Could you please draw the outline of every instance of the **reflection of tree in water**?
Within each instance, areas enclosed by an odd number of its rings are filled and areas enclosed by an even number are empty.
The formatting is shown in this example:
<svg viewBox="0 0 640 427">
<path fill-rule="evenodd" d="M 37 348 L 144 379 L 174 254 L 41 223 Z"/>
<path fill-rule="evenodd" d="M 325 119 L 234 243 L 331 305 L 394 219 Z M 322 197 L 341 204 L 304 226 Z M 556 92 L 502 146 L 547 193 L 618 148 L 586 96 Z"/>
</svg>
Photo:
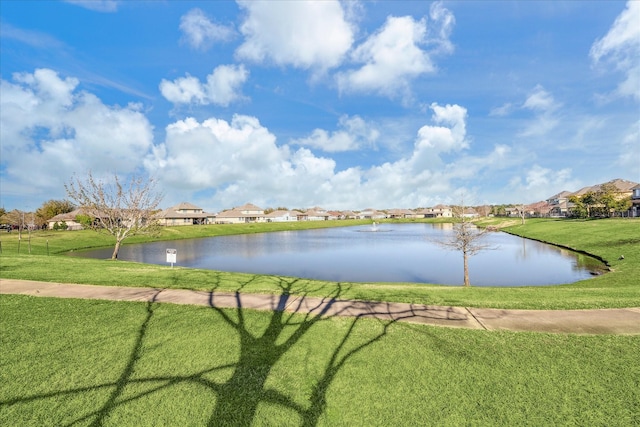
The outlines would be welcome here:
<svg viewBox="0 0 640 427">
<path fill-rule="evenodd" d="M 305 405 L 297 402 L 287 395 L 267 384 L 272 368 L 286 353 L 300 341 L 315 324 L 342 314 L 342 308 L 336 308 L 335 303 L 344 290 L 343 285 L 338 285 L 333 293 L 325 298 L 315 307 L 303 307 L 305 299 L 291 297 L 290 293 L 297 280 L 280 280 L 281 293 L 277 298 L 277 308 L 266 317 L 267 321 L 262 333 L 251 333 L 255 325 L 248 325 L 240 291 L 260 276 L 256 276 L 237 289 L 235 296 L 237 304 L 235 309 L 222 309 L 216 306 L 214 293 L 210 293 L 210 306 L 218 316 L 236 332 L 239 343 L 239 355 L 233 363 L 218 364 L 214 361 L 203 369 L 183 375 L 176 374 L 141 376 L 147 370 L 138 366 L 145 356 L 144 352 L 145 342 L 151 339 L 149 327 L 154 320 L 157 294 L 146 306 L 146 314 L 139 328 L 125 367 L 115 381 L 111 382 L 17 398 L 0 403 L 3 407 L 49 399 L 57 400 L 64 397 L 103 390 L 110 390 L 105 400 L 65 425 L 84 425 L 101 426 L 120 408 L 126 408 L 127 404 L 185 384 L 196 384 L 213 393 L 216 401 L 208 420 L 208 425 L 248 426 L 254 422 L 259 405 L 265 404 L 284 410 L 296 412 L 301 420 L 301 425 L 310 426 L 316 425 L 325 410 L 327 391 L 338 373 L 354 355 L 383 338 L 392 323 L 403 317 L 403 313 L 393 313 L 394 320 L 379 320 L 375 332 L 363 340 L 362 335 L 354 334 L 363 316 L 357 316 L 348 320 L 348 327 L 328 356 L 321 373 L 317 378 Z M 232 370 L 232 374 L 224 381 L 216 381 L 209 378 L 211 373 Z M 133 385 L 144 385 L 142 392 Z"/>
</svg>

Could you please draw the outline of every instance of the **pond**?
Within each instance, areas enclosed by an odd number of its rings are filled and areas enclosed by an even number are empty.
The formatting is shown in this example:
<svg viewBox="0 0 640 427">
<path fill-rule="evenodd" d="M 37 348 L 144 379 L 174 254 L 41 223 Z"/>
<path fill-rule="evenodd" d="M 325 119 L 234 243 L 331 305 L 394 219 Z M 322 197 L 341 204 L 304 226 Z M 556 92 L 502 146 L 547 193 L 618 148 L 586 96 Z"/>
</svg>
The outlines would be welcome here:
<svg viewBox="0 0 640 427">
<path fill-rule="evenodd" d="M 461 252 L 447 250 L 435 242 L 446 238 L 452 231 L 452 224 L 381 224 L 376 227 L 362 226 L 240 235 L 129 245 L 121 247 L 119 259 L 167 266 L 167 248 L 177 249 L 176 265 L 180 266 L 234 272 L 280 275 L 334 281 L 365 282 L 402 282 L 459 285 L 463 283 L 463 261 Z M 604 265 L 594 258 L 549 245 L 500 232 L 489 233 L 484 241 L 493 248 L 469 258 L 470 283 L 475 286 L 538 286 L 571 283 L 604 272 Z M 112 248 L 95 250 L 74 252 L 70 255 L 95 258 L 110 258 Z"/>
</svg>

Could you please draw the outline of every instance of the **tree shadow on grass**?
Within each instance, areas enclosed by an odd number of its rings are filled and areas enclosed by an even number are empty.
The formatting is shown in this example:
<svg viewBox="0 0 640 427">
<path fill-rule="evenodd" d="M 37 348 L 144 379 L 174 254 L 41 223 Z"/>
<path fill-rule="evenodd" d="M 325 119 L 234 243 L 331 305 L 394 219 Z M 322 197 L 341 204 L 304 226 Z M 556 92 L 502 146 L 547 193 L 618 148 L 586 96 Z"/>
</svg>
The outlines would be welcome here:
<svg viewBox="0 0 640 427">
<path fill-rule="evenodd" d="M 340 371 L 355 355 L 384 338 L 392 324 L 406 316 L 415 315 L 411 311 L 403 312 L 388 310 L 387 318 L 383 320 L 377 319 L 379 330 L 363 339 L 355 333 L 359 322 L 368 317 L 376 317 L 372 312 L 351 316 L 348 327 L 328 356 L 322 371 L 304 404 L 299 403 L 286 394 L 267 384 L 272 368 L 291 349 L 317 324 L 338 316 L 348 315 L 349 305 L 339 304 L 339 298 L 348 287 L 338 283 L 332 293 L 324 298 L 309 300 L 300 295 L 292 296 L 291 292 L 295 287 L 297 279 L 278 278 L 281 292 L 273 297 L 273 307 L 261 333 L 254 333 L 246 318 L 246 309 L 242 290 L 262 276 L 255 276 L 239 286 L 233 295 L 236 302 L 234 309 L 220 308 L 216 303 L 216 285 L 209 294 L 209 306 L 221 319 L 235 331 L 239 344 L 239 353 L 234 363 L 218 364 L 214 360 L 204 369 L 184 375 L 142 376 L 136 373 L 138 362 L 145 357 L 143 348 L 155 315 L 160 289 L 146 305 L 146 315 L 137 331 L 137 335 L 126 364 L 116 381 L 22 397 L 0 402 L 0 407 L 21 404 L 103 390 L 109 390 L 108 397 L 97 409 L 90 410 L 63 425 L 71 426 L 81 424 L 101 427 L 115 411 L 134 401 L 183 384 L 197 384 L 216 396 L 207 422 L 208 426 L 250 426 L 255 419 L 261 403 L 297 413 L 303 426 L 316 426 L 326 409 L 326 399 L 329 388 Z M 232 370 L 231 376 L 225 381 L 214 381 L 207 378 L 212 372 Z M 132 393 L 130 389 L 125 393 L 127 387 L 142 384 L 149 385 L 143 392 Z"/>
</svg>

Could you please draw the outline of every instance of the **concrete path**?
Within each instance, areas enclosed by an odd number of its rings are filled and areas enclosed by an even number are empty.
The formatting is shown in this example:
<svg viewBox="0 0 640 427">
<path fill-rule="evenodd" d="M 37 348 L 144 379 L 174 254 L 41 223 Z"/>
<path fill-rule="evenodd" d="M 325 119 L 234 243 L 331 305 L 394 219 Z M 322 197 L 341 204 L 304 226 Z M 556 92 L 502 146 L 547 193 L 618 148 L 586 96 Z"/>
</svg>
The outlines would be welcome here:
<svg viewBox="0 0 640 427">
<path fill-rule="evenodd" d="M 0 294 L 18 294 L 47 297 L 95 299 L 200 305 L 221 308 L 242 308 L 260 310 L 276 310 L 326 316 L 337 316 L 366 317 L 451 327 L 475 329 L 587 334 L 640 334 L 640 308 L 589 310 L 512 310 L 433 306 L 417 304 L 355 301 L 287 295 L 242 294 L 171 289 L 140 288 L 66 284 L 7 279 L 0 279 Z"/>
</svg>

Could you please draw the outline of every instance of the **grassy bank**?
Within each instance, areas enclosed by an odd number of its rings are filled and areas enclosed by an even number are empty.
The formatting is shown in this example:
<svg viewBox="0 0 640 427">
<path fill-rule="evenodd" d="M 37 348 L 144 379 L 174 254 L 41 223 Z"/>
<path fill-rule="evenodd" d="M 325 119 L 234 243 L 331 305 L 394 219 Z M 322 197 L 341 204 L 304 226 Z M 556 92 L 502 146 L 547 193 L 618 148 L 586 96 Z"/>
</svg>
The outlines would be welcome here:
<svg viewBox="0 0 640 427">
<path fill-rule="evenodd" d="M 545 220 L 528 220 L 525 225 L 511 225 L 504 230 L 512 233 L 569 247 L 596 255 L 608 263 L 612 271 L 602 276 L 568 285 L 545 287 L 499 288 L 464 288 L 423 284 L 383 283 L 340 283 L 343 298 L 406 302 L 445 305 L 504 308 L 559 309 L 634 307 L 640 306 L 640 286 L 637 279 L 640 275 L 640 221 L 629 219 L 611 219 L 592 221 Z M 27 244 L 23 235 L 18 255 L 16 233 L 1 236 L 0 277 L 63 282 L 126 286 L 145 286 L 207 290 L 222 290 L 264 293 L 282 293 L 281 284 L 284 280 L 291 285 L 290 293 L 317 296 L 327 295 L 336 288 L 337 283 L 273 276 L 232 273 L 149 265 L 128 262 L 71 258 L 60 254 L 73 249 L 104 246 L 110 243 L 108 238 L 89 231 L 75 232 L 38 232 L 32 236 L 32 254 L 27 254 Z M 326 226 L 363 224 L 369 222 L 328 221 L 284 224 L 273 223 L 269 224 L 225 225 L 196 227 L 170 227 L 163 230 L 160 236 L 153 238 L 166 240 L 212 236 L 227 234 L 264 232 Z M 150 238 L 135 237 L 130 243 L 144 241 Z"/>
<path fill-rule="evenodd" d="M 0 295 L 0 425 L 40 426 L 273 425 L 283 426 L 546 425 L 593 425 L 626 426 L 640 424 L 640 336 L 588 336 L 451 329 L 361 318 L 322 317 L 165 304 L 79 300 Z M 282 295 L 301 293 L 319 296 L 438 303 L 456 305 L 539 308 L 640 306 L 639 221 L 608 220 L 604 221 L 530 221 L 524 226 L 511 226 L 510 232 L 591 252 L 607 260 L 613 271 L 597 278 L 570 285 L 533 288 L 470 288 L 425 285 L 323 282 L 273 276 L 251 275 L 76 258 L 59 255 L 67 250 L 107 243 L 91 232 L 34 234 L 31 255 L 17 252 L 16 235 L 2 236 L 0 277 L 110 285 L 168 287 L 274 293 Z M 268 231 L 267 225 L 258 227 L 166 229 L 164 237 L 203 237 L 214 233 Z M 49 254 L 35 243 L 49 241 Z"/>
<path fill-rule="evenodd" d="M 627 426 L 640 424 L 640 336 L 586 336 L 496 332 L 450 329 L 354 318 L 320 317 L 157 304 L 57 299 L 1 295 L 0 300 L 0 350 L 3 356 L 0 374 L 0 425 L 23 426 L 107 426 L 208 425 L 349 426 L 482 425 L 594 425 Z"/>
</svg>

